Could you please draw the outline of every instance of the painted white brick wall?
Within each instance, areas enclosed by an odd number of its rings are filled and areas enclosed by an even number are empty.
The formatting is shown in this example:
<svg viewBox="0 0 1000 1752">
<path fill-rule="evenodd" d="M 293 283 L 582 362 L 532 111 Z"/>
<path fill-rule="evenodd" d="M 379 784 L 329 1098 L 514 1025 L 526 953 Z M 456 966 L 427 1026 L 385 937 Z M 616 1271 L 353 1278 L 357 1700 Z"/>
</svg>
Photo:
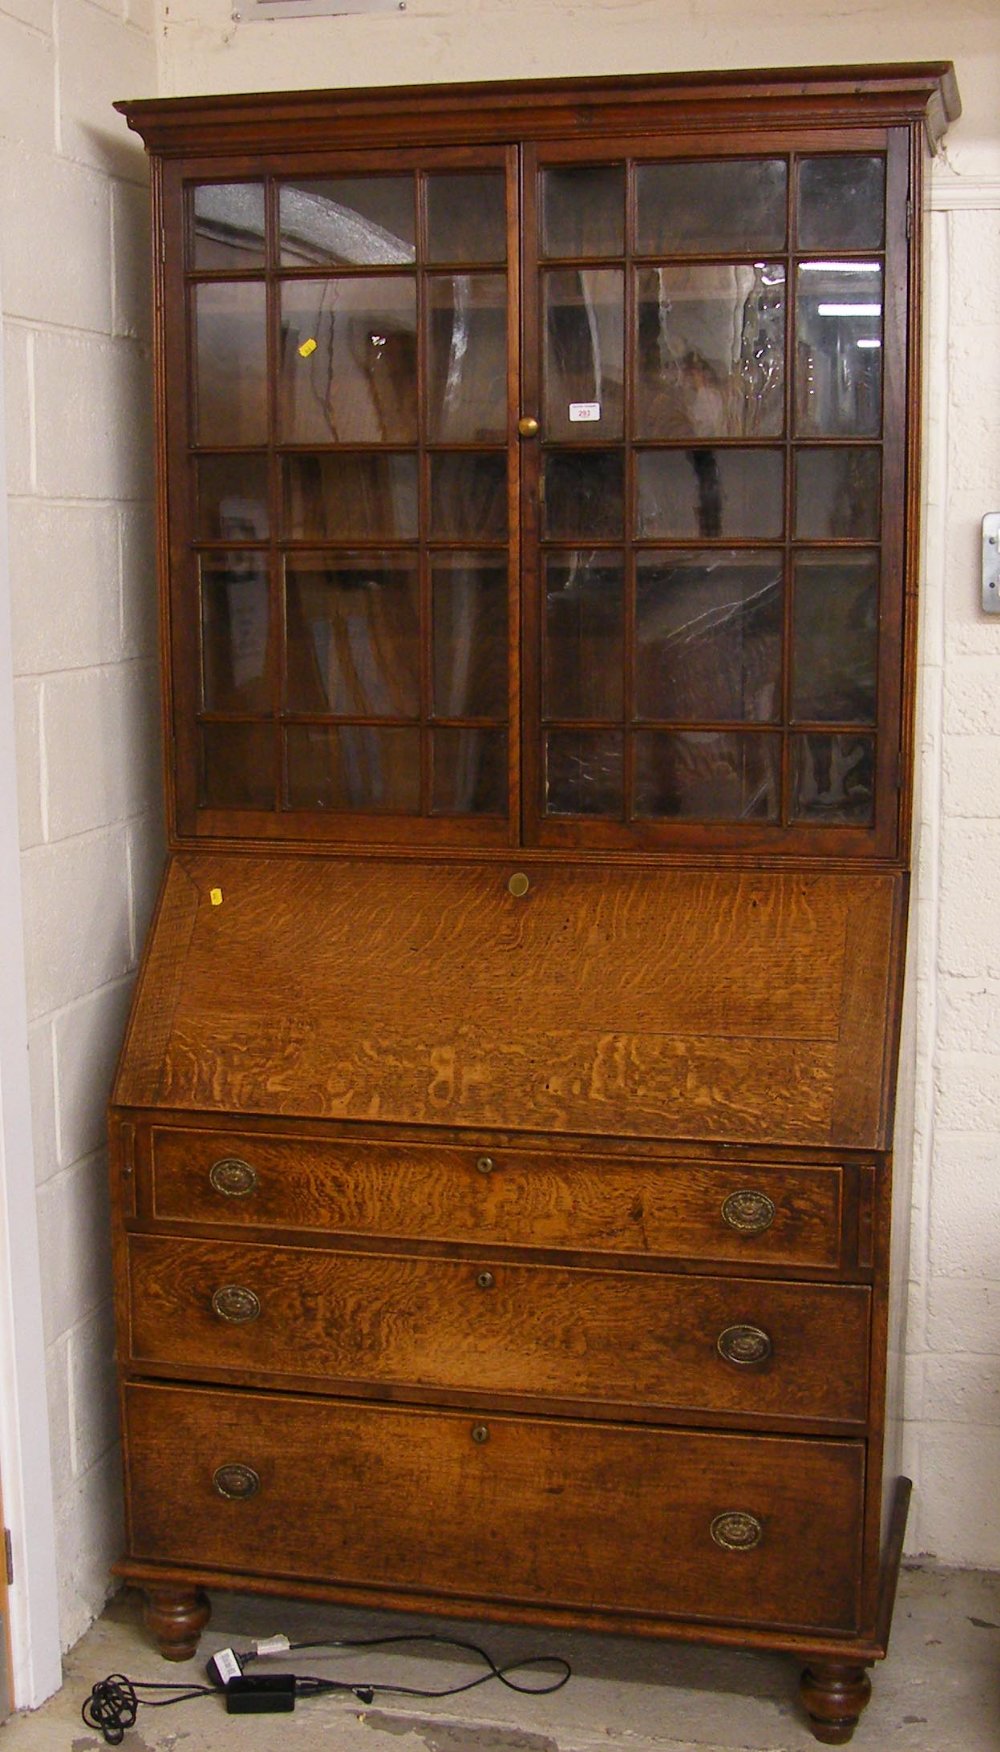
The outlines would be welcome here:
<svg viewBox="0 0 1000 1752">
<path fill-rule="evenodd" d="M 148 327 L 148 203 L 144 155 L 110 109 L 112 98 L 157 88 L 151 15 L 120 0 L 0 0 L 0 194 L 9 548 L 32 1099 L 63 1645 L 69 1647 L 99 1610 L 109 1589 L 109 1563 L 120 1551 L 120 1496 L 113 1383 L 104 1112 L 131 985 L 161 859 L 154 647 Z"/>
</svg>

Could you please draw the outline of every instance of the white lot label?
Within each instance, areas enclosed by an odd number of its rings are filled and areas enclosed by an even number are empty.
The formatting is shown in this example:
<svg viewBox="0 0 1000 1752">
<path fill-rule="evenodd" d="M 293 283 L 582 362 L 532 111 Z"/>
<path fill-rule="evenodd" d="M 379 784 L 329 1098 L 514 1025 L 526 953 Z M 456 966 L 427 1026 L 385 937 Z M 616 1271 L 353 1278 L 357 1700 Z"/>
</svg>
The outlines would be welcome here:
<svg viewBox="0 0 1000 1752">
<path fill-rule="evenodd" d="M 600 403 L 571 403 L 568 410 L 569 420 L 574 423 L 599 421 L 601 412 Z"/>
</svg>

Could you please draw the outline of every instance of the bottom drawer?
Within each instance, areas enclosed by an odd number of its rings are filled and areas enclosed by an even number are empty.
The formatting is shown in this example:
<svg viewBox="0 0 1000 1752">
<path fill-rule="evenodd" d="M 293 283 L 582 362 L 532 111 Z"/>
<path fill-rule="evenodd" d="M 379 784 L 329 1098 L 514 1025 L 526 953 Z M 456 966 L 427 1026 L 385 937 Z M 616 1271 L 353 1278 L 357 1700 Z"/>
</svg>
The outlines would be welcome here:
<svg viewBox="0 0 1000 1752">
<path fill-rule="evenodd" d="M 865 1459 L 862 1442 L 696 1433 L 572 1420 L 492 1416 L 222 1390 L 138 1384 L 125 1392 L 131 1556 L 212 1570 L 407 1593 L 591 1611 L 837 1631 L 856 1629 Z"/>
</svg>

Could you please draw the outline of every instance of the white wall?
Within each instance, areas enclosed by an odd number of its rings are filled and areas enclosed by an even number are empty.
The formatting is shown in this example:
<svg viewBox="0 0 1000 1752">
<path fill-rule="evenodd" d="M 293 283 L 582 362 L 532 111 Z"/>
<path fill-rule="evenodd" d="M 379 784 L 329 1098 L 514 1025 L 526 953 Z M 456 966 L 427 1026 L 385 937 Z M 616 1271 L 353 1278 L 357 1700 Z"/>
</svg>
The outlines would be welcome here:
<svg viewBox="0 0 1000 1752">
<path fill-rule="evenodd" d="M 109 108 L 114 97 L 157 83 L 151 0 L 0 0 L 0 218 L 10 590 L 31 1090 L 58 1560 L 60 1634 L 67 1647 L 99 1610 L 108 1589 L 108 1564 L 121 1545 L 112 1375 L 103 1114 L 158 855 L 150 494 L 147 215 L 144 157 Z M 26 1171 L 19 1160 L 5 1164 L 9 1176 Z"/>
</svg>

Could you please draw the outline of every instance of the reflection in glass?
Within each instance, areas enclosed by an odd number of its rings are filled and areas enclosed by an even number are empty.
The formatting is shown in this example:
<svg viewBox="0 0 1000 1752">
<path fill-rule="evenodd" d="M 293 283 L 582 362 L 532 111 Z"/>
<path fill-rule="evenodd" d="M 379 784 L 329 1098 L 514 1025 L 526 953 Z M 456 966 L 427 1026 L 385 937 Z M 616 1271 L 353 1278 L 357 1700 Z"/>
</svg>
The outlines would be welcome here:
<svg viewBox="0 0 1000 1752">
<path fill-rule="evenodd" d="M 782 265 L 758 262 L 739 265 L 695 265 L 640 269 L 638 276 L 638 330 L 637 429 L 642 438 L 697 437 L 711 438 L 777 436 L 783 431 L 785 273 Z"/>
<path fill-rule="evenodd" d="M 784 456 L 778 450 L 697 448 L 637 452 L 638 536 L 648 538 L 780 538 L 783 532 Z"/>
<path fill-rule="evenodd" d="M 406 275 L 285 282 L 281 289 L 281 354 L 279 396 L 281 437 L 294 443 L 415 443 L 417 436 L 416 289 L 414 277 Z"/>
<path fill-rule="evenodd" d="M 444 453 L 431 456 L 430 524 L 432 537 L 483 540 L 505 540 L 508 532 L 507 467 L 505 454 Z"/>
<path fill-rule="evenodd" d="M 624 607 L 623 564 L 621 554 L 579 551 L 549 557 L 546 564 L 546 612 L 544 650 L 544 714 L 547 718 L 620 719 L 623 711 L 623 625 Z"/>
<path fill-rule="evenodd" d="M 200 557 L 200 574 L 202 623 L 202 694 L 205 710 L 249 712 L 266 711 L 270 704 L 268 673 L 269 619 L 269 586 L 267 557 L 263 554 L 244 551 Z"/>
<path fill-rule="evenodd" d="M 506 737 L 504 731 L 476 728 L 443 728 L 432 731 L 433 812 L 437 814 L 480 814 L 505 815 L 507 811 L 507 772 Z"/>
<path fill-rule="evenodd" d="M 636 610 L 636 710 L 638 717 L 665 720 L 770 722 L 780 716 L 781 690 L 782 560 L 780 552 L 752 551 L 640 554 L 637 561 Z"/>
<path fill-rule="evenodd" d="M 307 267 L 327 264 L 392 266 L 413 263 L 415 256 L 414 183 L 412 175 L 391 176 L 365 175 L 353 177 L 311 178 L 281 184 L 279 191 L 280 252 L 282 265 Z"/>
<path fill-rule="evenodd" d="M 808 436 L 877 436 L 881 426 L 882 271 L 878 262 L 839 262 L 815 261 L 800 264 L 797 279 L 796 362 L 795 402 L 797 434 Z"/>
<path fill-rule="evenodd" d="M 849 733 L 837 735 L 812 734 L 792 736 L 792 818 L 819 825 L 871 826 L 874 819 L 874 737 Z"/>
<path fill-rule="evenodd" d="M 780 739 L 777 735 L 705 731 L 673 733 L 639 732 L 635 739 L 635 816 L 723 822 L 734 820 L 778 820 L 780 787 Z"/>
<path fill-rule="evenodd" d="M 314 455 L 293 454 L 283 457 L 282 533 L 287 538 L 313 540 L 415 539 L 418 522 L 417 457 L 411 453 L 329 453 Z"/>
<path fill-rule="evenodd" d="M 399 553 L 356 553 L 288 555 L 285 562 L 287 660 L 286 705 L 289 710 L 353 716 L 415 717 L 419 709 L 419 598 L 416 556 Z"/>
<path fill-rule="evenodd" d="M 195 461 L 197 511 L 196 534 L 202 540 L 264 541 L 269 534 L 267 457 L 263 455 L 220 455 L 198 457 Z"/>
<path fill-rule="evenodd" d="M 437 717 L 490 717 L 506 720 L 508 712 L 507 654 L 507 573 L 505 557 L 498 554 L 449 554 L 435 555 L 432 568 L 434 712 Z"/>
<path fill-rule="evenodd" d="M 265 214 L 264 187 L 260 182 L 198 185 L 193 191 L 193 241 L 192 264 L 196 270 L 253 269 L 264 265 Z"/>
<path fill-rule="evenodd" d="M 727 159 L 640 165 L 637 169 L 637 250 L 648 255 L 714 254 L 781 251 L 786 240 L 787 166 L 785 159 Z"/>
<path fill-rule="evenodd" d="M 879 530 L 880 456 L 878 449 L 856 446 L 813 448 L 800 446 L 795 457 L 795 501 L 794 534 L 799 539 L 821 540 L 828 538 L 876 538 Z"/>
<path fill-rule="evenodd" d="M 795 560 L 793 663 L 793 715 L 798 719 L 870 724 L 875 722 L 878 621 L 878 555 L 842 551 L 801 553 Z"/>
<path fill-rule="evenodd" d="M 552 731 L 545 737 L 545 815 L 621 816 L 623 809 L 623 737 L 621 732 Z"/>
<path fill-rule="evenodd" d="M 543 432 L 547 439 L 608 441 L 622 436 L 624 340 L 624 279 L 620 269 L 584 269 L 546 273 L 544 280 Z"/>
<path fill-rule="evenodd" d="M 878 250 L 882 245 L 884 233 L 885 160 L 879 155 L 825 154 L 801 160 L 799 166 L 798 247 L 805 250 Z"/>
<path fill-rule="evenodd" d="M 501 171 L 458 174 L 444 173 L 429 174 L 426 179 L 428 249 L 428 260 L 433 263 L 465 262 L 500 263 L 506 259 L 505 179 Z"/>
<path fill-rule="evenodd" d="M 414 814 L 420 811 L 420 732 L 416 729 L 361 725 L 321 726 L 289 726 L 285 734 L 286 790 L 288 808 L 375 811 Z"/>
<path fill-rule="evenodd" d="M 624 535 L 624 500 L 623 455 L 621 451 L 568 451 L 547 451 L 544 460 L 543 534 L 549 538 L 576 539 L 622 539 Z"/>
<path fill-rule="evenodd" d="M 214 723 L 200 726 L 201 759 L 200 802 L 202 807 L 262 809 L 273 810 L 275 806 L 275 769 L 274 731 L 269 725 L 248 723 Z"/>
<path fill-rule="evenodd" d="M 430 333 L 428 365 L 428 437 L 437 442 L 488 442 L 506 437 L 507 407 L 506 281 L 502 275 L 439 275 L 427 280 Z"/>
<path fill-rule="evenodd" d="M 551 257 L 603 257 L 620 255 L 624 252 L 625 174 L 624 165 L 577 166 L 543 170 L 541 178 L 542 254 Z"/>
<path fill-rule="evenodd" d="M 195 402 L 197 410 L 197 442 L 206 445 L 261 445 L 267 442 L 267 405 L 265 288 L 262 282 L 207 282 L 192 287 L 195 361 Z"/>
</svg>

